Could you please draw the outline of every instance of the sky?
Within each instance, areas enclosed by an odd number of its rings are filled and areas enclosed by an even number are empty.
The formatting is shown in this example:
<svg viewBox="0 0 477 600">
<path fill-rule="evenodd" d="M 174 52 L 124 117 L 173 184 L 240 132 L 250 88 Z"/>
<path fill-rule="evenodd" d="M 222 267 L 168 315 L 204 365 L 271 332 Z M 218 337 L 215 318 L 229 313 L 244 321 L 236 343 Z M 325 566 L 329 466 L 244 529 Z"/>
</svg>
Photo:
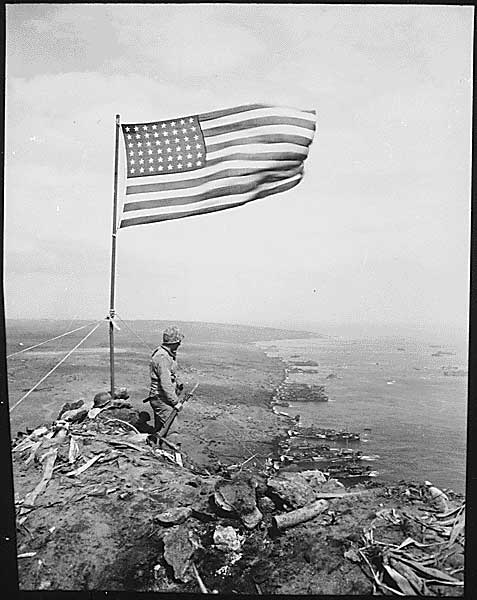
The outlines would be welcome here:
<svg viewBox="0 0 477 600">
<path fill-rule="evenodd" d="M 108 313 L 114 158 L 114 118 L 118 112 L 123 122 L 153 121 L 257 102 L 317 110 L 317 129 L 301 183 L 292 190 L 222 212 L 119 230 L 118 237 L 116 311 L 124 319 L 168 319 L 240 323 L 333 332 L 386 333 L 441 332 L 467 336 L 469 273 L 473 6 L 220 4 L 180 5 L 76 4 L 7 4 L 4 284 L 7 318 L 100 319 Z M 124 188 L 124 149 L 121 145 L 119 189 L 121 202 Z"/>
</svg>

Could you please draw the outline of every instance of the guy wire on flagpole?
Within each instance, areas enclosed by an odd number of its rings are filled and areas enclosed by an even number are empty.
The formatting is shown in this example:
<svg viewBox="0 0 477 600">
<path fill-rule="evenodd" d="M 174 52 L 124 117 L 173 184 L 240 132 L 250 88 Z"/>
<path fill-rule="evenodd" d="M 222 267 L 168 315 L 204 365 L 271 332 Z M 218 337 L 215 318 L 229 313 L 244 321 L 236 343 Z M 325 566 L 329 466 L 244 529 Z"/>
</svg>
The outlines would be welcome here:
<svg viewBox="0 0 477 600">
<path fill-rule="evenodd" d="M 87 327 L 96 323 L 97 322 L 93 322 L 82 326 L 70 331 L 68 331 L 62 334 L 46 340 L 37 344 L 28 347 L 16 352 L 10 354 L 6 356 L 7 359 L 25 352 L 36 348 L 47 343 L 61 338 L 71 334 Z"/>
<path fill-rule="evenodd" d="M 104 320 L 100 320 L 90 332 L 68 352 L 49 372 L 45 375 L 23 396 L 10 408 L 10 413 L 24 400 L 44 381 L 81 345 L 89 336 L 93 334 L 103 321 Z"/>
<path fill-rule="evenodd" d="M 120 116 L 118 113 L 116 116 L 115 142 L 114 177 L 113 202 L 112 233 L 111 260 L 110 295 L 109 324 L 110 358 L 110 392 L 112 397 L 114 397 L 115 389 L 114 356 L 114 325 L 113 321 L 115 316 L 115 281 L 116 259 L 117 216 L 117 200 L 118 178 L 119 146 Z"/>
</svg>

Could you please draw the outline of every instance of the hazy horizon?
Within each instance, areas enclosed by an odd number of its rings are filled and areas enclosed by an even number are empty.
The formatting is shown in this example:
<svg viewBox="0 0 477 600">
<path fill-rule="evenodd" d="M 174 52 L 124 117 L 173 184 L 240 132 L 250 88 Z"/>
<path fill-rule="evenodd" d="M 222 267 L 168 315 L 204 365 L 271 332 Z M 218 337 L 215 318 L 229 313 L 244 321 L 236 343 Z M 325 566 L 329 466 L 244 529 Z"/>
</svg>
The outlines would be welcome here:
<svg viewBox="0 0 477 600">
<path fill-rule="evenodd" d="M 317 109 L 317 131 L 306 163 L 304 180 L 293 190 L 223 212 L 118 231 L 116 311 L 123 319 L 150 318 L 253 324 L 276 327 L 359 332 L 467 332 L 469 289 L 473 6 L 191 4 L 187 5 L 15 4 L 7 6 L 5 192 L 5 310 L 7 318 L 97 318 L 108 313 L 115 113 L 126 123 L 165 119 L 257 102 Z M 121 139 L 119 193 L 123 200 L 124 147 Z"/>
<path fill-rule="evenodd" d="M 353 338 L 380 337 L 408 338 L 430 342 L 455 343 L 460 346 L 468 344 L 468 329 L 460 330 L 442 328 L 429 330 L 429 329 L 418 328 L 403 324 L 351 323 L 320 323 L 296 324 L 281 322 L 260 323 L 251 321 L 247 322 L 231 321 L 191 320 L 176 318 L 165 319 L 145 318 L 125 319 L 126 321 L 137 322 L 182 323 L 219 325 L 234 327 L 274 329 L 293 332 L 293 331 L 333 337 Z M 6 318 L 6 322 L 17 321 L 42 321 L 63 322 L 68 321 L 72 328 L 75 322 L 93 322 L 100 320 L 96 318 L 69 319 L 49 317 L 36 318 L 22 317 Z"/>
</svg>

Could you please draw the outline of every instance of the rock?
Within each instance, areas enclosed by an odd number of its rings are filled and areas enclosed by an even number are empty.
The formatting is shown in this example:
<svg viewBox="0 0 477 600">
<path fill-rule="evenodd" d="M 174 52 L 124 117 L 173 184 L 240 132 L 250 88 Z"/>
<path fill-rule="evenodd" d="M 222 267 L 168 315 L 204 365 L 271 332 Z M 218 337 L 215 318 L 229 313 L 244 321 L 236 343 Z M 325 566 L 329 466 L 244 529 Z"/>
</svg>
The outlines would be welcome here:
<svg viewBox="0 0 477 600">
<path fill-rule="evenodd" d="M 311 503 L 317 499 L 316 492 L 320 491 L 326 482 L 324 474 L 317 470 L 315 471 L 304 471 L 300 473 L 283 472 L 276 476 L 270 477 L 267 482 L 268 486 L 274 494 L 278 496 L 283 502 L 294 508 L 299 508 Z"/>
<path fill-rule="evenodd" d="M 161 523 L 168 524 L 179 524 L 184 522 L 192 513 L 192 509 L 189 505 L 188 507 L 182 507 L 172 508 L 166 511 L 161 513 L 156 517 Z"/>
<path fill-rule="evenodd" d="M 310 503 L 315 499 L 315 495 L 313 489 L 304 479 L 299 477 L 299 474 L 294 473 L 295 477 L 294 478 L 284 477 L 285 473 L 283 473 L 278 476 L 270 477 L 268 480 L 268 485 L 271 491 L 285 503 L 294 508 L 302 507 Z"/>
<path fill-rule="evenodd" d="M 226 512 L 235 513 L 242 521 L 246 527 L 252 529 L 260 522 L 263 517 L 262 513 L 258 510 L 256 502 L 256 490 L 257 484 L 253 477 L 248 475 L 240 474 L 230 481 L 226 480 L 222 480 L 218 481 L 215 487 L 214 499 L 217 506 Z"/>
<path fill-rule="evenodd" d="M 361 559 L 356 548 L 352 547 L 350 548 L 344 552 L 344 557 L 349 560 L 355 563 L 360 563 Z"/>
<path fill-rule="evenodd" d="M 224 553 L 225 564 L 216 571 L 217 574 L 222 575 L 227 575 L 230 571 L 230 567 L 239 560 L 242 556 L 241 548 L 246 536 L 238 534 L 237 530 L 230 526 L 217 525 L 213 536 L 214 544 L 218 549 Z"/>
<path fill-rule="evenodd" d="M 164 552 L 164 558 L 169 565 L 173 568 L 174 578 L 184 581 L 188 580 L 185 575 L 197 545 L 193 540 L 192 533 L 185 525 L 178 525 L 173 527 L 163 536 Z"/>
<path fill-rule="evenodd" d="M 249 513 L 245 513 L 241 515 L 241 520 L 244 525 L 249 529 L 255 528 L 262 519 L 263 515 L 259 509 L 255 506 L 254 510 Z"/>
<path fill-rule="evenodd" d="M 321 471 L 317 470 L 309 470 L 305 471 L 301 471 L 300 474 L 312 487 L 322 490 L 322 486 L 327 482 L 325 475 Z"/>
<path fill-rule="evenodd" d="M 236 530 L 231 526 L 223 526 L 219 524 L 216 528 L 213 535 L 214 544 L 221 550 L 228 552 L 238 552 L 242 546 L 243 536 L 238 535 Z"/>
<path fill-rule="evenodd" d="M 84 408 L 78 408 L 73 410 L 68 410 L 62 413 L 61 420 L 67 421 L 73 423 L 78 423 L 84 420 L 88 414 L 88 409 Z"/>
<path fill-rule="evenodd" d="M 251 512 L 255 504 L 255 486 L 250 482 L 240 477 L 236 477 L 230 481 L 222 479 L 218 481 L 215 487 L 214 499 L 218 507 L 227 512 L 236 512 L 239 514 L 243 512 Z"/>
<path fill-rule="evenodd" d="M 263 512 L 271 512 L 276 509 L 276 507 L 275 503 L 271 499 L 266 496 L 259 498 L 258 505 L 259 509 Z"/>
<path fill-rule="evenodd" d="M 346 488 L 345 487 L 342 483 L 337 480 L 338 479 L 331 478 L 320 486 L 320 492 L 326 492 L 328 493 L 337 491 L 341 491 Z"/>
<path fill-rule="evenodd" d="M 76 402 L 70 403 L 71 402 L 66 402 L 61 409 L 59 413 L 57 418 L 58 420 L 65 417 L 62 416 L 68 411 L 72 411 L 80 408 L 84 405 L 84 401 L 80 399 Z"/>
</svg>

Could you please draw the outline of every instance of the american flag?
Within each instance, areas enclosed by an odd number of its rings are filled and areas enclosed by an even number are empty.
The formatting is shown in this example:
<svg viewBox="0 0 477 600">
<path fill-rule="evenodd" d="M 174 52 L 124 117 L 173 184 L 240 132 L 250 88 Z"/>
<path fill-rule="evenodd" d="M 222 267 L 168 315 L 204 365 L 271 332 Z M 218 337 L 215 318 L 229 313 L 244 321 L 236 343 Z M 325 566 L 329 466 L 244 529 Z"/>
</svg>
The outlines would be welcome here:
<svg viewBox="0 0 477 600">
<path fill-rule="evenodd" d="M 304 165 L 315 130 L 315 112 L 260 104 L 253 104 L 191 116 L 153 122 L 122 124 L 126 153 L 126 188 L 120 228 L 208 213 L 242 205 L 248 202 L 290 189 L 299 183 L 303 176 Z"/>
</svg>

